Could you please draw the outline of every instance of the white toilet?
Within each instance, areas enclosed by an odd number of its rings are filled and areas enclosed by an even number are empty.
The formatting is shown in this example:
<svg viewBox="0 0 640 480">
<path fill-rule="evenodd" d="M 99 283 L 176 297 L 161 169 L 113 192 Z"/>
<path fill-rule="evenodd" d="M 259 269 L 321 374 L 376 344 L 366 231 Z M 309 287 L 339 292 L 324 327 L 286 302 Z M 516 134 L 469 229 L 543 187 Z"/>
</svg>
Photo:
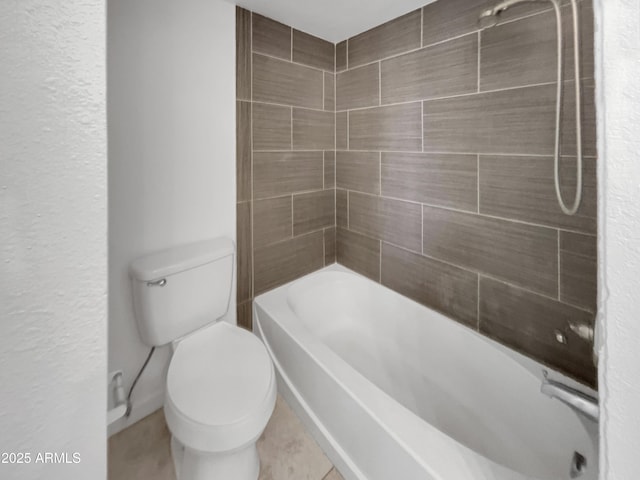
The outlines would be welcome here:
<svg viewBox="0 0 640 480">
<path fill-rule="evenodd" d="M 234 265 L 234 243 L 226 237 L 174 248 L 138 259 L 131 266 L 135 312 L 142 341 L 150 346 L 172 345 L 174 353 L 168 370 L 165 403 L 165 416 L 172 435 L 172 452 L 178 480 L 257 480 L 259 472 L 259 459 L 255 445 L 274 409 L 276 397 L 276 383 L 273 365 L 266 349 L 257 337 L 225 320 L 230 304 Z"/>
</svg>

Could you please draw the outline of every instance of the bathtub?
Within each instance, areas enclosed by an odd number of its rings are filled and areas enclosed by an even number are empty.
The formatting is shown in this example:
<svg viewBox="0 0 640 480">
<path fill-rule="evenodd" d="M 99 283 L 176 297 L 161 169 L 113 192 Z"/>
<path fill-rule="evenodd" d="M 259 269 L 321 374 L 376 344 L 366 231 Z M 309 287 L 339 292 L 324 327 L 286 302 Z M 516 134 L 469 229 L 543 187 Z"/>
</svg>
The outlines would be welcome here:
<svg viewBox="0 0 640 480">
<path fill-rule="evenodd" d="M 597 480 L 597 425 L 582 419 L 566 406 L 539 393 L 543 366 L 429 309 L 339 265 L 332 265 L 257 297 L 254 302 L 254 331 L 262 338 L 273 359 L 278 374 L 279 390 L 347 480 L 568 480 L 576 451 L 586 459 L 586 470 L 577 478 Z M 574 382 L 550 370 L 549 376 L 585 390 Z"/>
</svg>

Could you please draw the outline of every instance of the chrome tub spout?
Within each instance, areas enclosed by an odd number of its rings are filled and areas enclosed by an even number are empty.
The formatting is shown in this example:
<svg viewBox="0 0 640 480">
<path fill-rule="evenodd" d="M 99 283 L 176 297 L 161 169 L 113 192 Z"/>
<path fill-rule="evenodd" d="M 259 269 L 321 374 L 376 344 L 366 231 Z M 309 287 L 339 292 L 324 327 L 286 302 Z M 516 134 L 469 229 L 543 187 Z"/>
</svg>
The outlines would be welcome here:
<svg viewBox="0 0 640 480">
<path fill-rule="evenodd" d="M 599 419 L 599 407 L 597 399 L 566 385 L 556 381 L 548 379 L 545 374 L 545 378 L 541 386 L 541 392 L 551 398 L 555 398 L 592 421 L 597 423 Z"/>
</svg>

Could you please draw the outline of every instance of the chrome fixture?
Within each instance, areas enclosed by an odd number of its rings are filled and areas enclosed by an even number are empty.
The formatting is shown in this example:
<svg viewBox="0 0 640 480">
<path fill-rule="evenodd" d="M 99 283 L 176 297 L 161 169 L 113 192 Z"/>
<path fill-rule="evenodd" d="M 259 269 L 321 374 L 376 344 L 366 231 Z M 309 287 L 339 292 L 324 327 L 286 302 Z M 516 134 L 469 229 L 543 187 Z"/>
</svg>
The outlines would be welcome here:
<svg viewBox="0 0 640 480">
<path fill-rule="evenodd" d="M 557 342 L 561 344 L 566 345 L 567 343 L 567 339 L 565 334 L 561 331 L 557 329 L 554 331 L 554 335 Z"/>
<path fill-rule="evenodd" d="M 544 373 L 544 379 L 541 386 L 541 392 L 551 398 L 555 398 L 568 406 L 577 412 L 594 422 L 598 422 L 599 416 L 599 407 L 597 399 L 586 394 L 578 390 L 563 384 L 554 380 L 549 379 L 545 370 Z"/>
<path fill-rule="evenodd" d="M 576 189 L 573 203 L 569 208 L 565 203 L 561 192 L 559 176 L 560 148 L 561 112 L 563 93 L 563 28 L 559 0 L 503 0 L 492 7 L 481 12 L 478 19 L 478 26 L 482 30 L 498 25 L 502 13 L 508 9 L 520 3 L 540 3 L 547 2 L 551 3 L 555 11 L 557 33 L 557 79 L 555 131 L 554 166 L 554 182 L 556 195 L 562 212 L 568 215 L 575 215 L 580 205 L 582 197 L 582 164 L 581 99 L 580 72 L 580 54 L 581 50 L 578 7 L 575 0 L 571 0 L 573 23 L 574 66 L 576 122 Z"/>
<path fill-rule="evenodd" d="M 167 284 L 167 282 L 166 278 L 162 278 L 162 279 L 155 281 L 148 281 L 147 284 L 148 287 L 158 286 L 163 287 Z"/>
<path fill-rule="evenodd" d="M 580 338 L 588 342 L 592 343 L 594 340 L 594 328 L 591 326 L 583 323 L 569 322 L 568 325 L 570 330 L 576 334 Z"/>
</svg>

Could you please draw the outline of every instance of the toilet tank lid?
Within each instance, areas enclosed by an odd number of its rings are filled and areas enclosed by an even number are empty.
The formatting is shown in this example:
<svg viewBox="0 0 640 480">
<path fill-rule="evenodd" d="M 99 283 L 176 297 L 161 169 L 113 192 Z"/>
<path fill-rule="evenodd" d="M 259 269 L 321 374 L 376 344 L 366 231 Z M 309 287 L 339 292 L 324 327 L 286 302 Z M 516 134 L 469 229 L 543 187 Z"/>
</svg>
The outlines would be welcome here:
<svg viewBox="0 0 640 480">
<path fill-rule="evenodd" d="M 132 278 L 141 281 L 152 281 L 206 264 L 234 253 L 234 242 L 229 238 L 223 237 L 178 246 L 141 257 L 131 263 L 129 271 Z"/>
</svg>

